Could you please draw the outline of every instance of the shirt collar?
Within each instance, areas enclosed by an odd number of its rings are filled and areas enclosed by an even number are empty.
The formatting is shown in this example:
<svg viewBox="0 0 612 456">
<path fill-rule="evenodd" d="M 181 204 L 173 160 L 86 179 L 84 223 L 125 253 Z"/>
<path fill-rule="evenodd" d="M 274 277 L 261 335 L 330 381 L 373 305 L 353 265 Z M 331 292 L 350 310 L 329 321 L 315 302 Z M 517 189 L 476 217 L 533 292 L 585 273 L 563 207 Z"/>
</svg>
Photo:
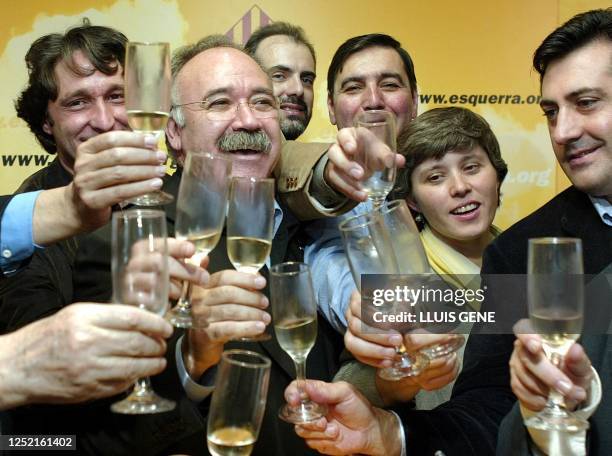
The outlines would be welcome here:
<svg viewBox="0 0 612 456">
<path fill-rule="evenodd" d="M 602 220 L 604 224 L 609 225 L 607 226 L 612 226 L 612 204 L 605 198 L 594 197 L 589 194 L 589 197 Z"/>
</svg>

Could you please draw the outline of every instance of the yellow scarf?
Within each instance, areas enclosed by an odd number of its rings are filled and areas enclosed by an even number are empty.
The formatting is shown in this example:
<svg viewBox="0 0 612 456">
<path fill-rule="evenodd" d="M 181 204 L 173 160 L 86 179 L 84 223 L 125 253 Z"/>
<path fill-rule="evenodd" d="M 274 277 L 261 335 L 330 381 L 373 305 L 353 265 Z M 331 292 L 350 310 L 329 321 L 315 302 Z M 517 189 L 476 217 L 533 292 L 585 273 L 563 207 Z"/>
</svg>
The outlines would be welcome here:
<svg viewBox="0 0 612 456">
<path fill-rule="evenodd" d="M 427 257 L 432 268 L 436 273 L 442 276 L 445 281 L 451 285 L 459 288 L 477 290 L 480 286 L 480 268 L 466 257 L 445 243 L 436 236 L 426 224 L 420 235 Z M 490 232 L 495 239 L 501 232 L 498 228 L 491 225 Z M 470 303 L 474 310 L 479 310 L 479 303 Z"/>
</svg>

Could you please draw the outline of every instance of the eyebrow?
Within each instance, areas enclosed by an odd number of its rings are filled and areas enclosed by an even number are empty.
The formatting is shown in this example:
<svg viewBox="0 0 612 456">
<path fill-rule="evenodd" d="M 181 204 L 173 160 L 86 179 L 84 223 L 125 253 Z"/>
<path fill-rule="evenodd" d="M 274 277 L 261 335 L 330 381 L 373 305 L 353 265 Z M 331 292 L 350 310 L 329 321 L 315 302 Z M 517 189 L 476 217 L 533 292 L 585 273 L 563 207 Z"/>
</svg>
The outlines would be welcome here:
<svg viewBox="0 0 612 456">
<path fill-rule="evenodd" d="M 572 100 L 578 98 L 578 97 L 587 93 L 595 93 L 600 95 L 604 93 L 600 88 L 592 87 L 585 87 L 573 91 L 563 97 L 567 100 Z M 540 106 L 546 106 L 557 105 L 556 101 L 549 99 L 542 99 L 540 102 Z"/>
<path fill-rule="evenodd" d="M 393 78 L 398 80 L 405 84 L 404 80 L 400 73 L 394 72 L 384 72 L 376 75 L 378 79 Z M 360 75 L 362 76 L 354 76 L 348 77 L 342 80 L 340 87 L 341 88 L 347 84 L 351 82 L 362 82 L 367 77 Z"/>
<path fill-rule="evenodd" d="M 212 90 L 206 93 L 202 99 L 205 100 L 217 95 L 221 94 L 225 94 L 229 95 L 233 89 L 226 87 L 216 89 Z M 252 92 L 250 96 L 260 94 L 264 94 L 273 97 L 273 92 L 271 88 L 265 87 L 256 87 Z"/>
<path fill-rule="evenodd" d="M 85 89 L 77 89 L 76 91 L 70 92 L 66 94 L 60 98 L 58 97 L 59 104 L 66 101 L 70 100 L 74 98 L 86 97 L 90 97 L 90 93 Z M 124 84 L 112 84 L 105 93 L 110 93 L 117 90 L 124 90 Z"/>
</svg>

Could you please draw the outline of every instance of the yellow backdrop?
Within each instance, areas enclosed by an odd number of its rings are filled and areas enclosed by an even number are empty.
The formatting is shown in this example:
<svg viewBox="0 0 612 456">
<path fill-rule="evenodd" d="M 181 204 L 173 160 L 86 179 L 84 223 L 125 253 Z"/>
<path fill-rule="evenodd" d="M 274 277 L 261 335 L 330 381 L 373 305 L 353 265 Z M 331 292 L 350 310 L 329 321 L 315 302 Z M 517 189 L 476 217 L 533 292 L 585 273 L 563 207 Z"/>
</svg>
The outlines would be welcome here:
<svg viewBox="0 0 612 456">
<path fill-rule="evenodd" d="M 610 5 L 608 1 L 592 0 L 468 0 L 460 2 L 453 0 L 406 1 L 392 0 L 367 1 L 363 0 L 311 0 L 307 2 L 264 0 L 227 0 L 223 2 L 206 0 L 54 0 L 31 0 L 3 8 L 0 25 L 0 193 L 10 193 L 31 173 L 52 158 L 39 147 L 23 122 L 16 118 L 13 102 L 27 80 L 23 57 L 32 41 L 43 34 L 61 31 L 78 23 L 81 17 L 88 17 L 93 24 L 112 26 L 124 32 L 131 40 L 168 41 L 175 47 L 211 33 L 227 33 L 240 43 L 260 24 L 272 20 L 285 20 L 302 26 L 315 46 L 318 60 L 315 106 L 311 124 L 301 141 L 331 141 L 336 130 L 329 124 L 326 103 L 326 69 L 337 46 L 351 36 L 374 32 L 383 32 L 396 37 L 411 54 L 415 62 L 420 96 L 420 112 L 436 106 L 456 104 L 474 109 L 489 120 L 501 143 L 503 155 L 509 164 L 510 172 L 503 189 L 503 202 L 496 221 L 499 226 L 506 227 L 541 205 L 568 183 L 556 166 L 544 121 L 538 106 L 539 84 L 530 64 L 533 51 L 548 32 L 578 12 Z"/>
</svg>

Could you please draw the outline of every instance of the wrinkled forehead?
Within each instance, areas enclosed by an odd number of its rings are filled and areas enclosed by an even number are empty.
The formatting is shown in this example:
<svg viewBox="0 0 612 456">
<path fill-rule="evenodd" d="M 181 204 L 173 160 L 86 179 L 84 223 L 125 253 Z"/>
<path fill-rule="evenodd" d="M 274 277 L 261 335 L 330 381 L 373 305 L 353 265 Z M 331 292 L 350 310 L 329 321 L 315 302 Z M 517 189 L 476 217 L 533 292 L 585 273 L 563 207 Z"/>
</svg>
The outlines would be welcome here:
<svg viewBox="0 0 612 456">
<path fill-rule="evenodd" d="M 272 93 L 272 84 L 267 74 L 255 60 L 243 52 L 232 48 L 214 48 L 202 52 L 189 61 L 177 75 L 177 82 L 183 97 L 197 97 L 206 98 L 206 94 L 223 92 L 235 97 L 249 97 L 258 93 Z"/>
</svg>

